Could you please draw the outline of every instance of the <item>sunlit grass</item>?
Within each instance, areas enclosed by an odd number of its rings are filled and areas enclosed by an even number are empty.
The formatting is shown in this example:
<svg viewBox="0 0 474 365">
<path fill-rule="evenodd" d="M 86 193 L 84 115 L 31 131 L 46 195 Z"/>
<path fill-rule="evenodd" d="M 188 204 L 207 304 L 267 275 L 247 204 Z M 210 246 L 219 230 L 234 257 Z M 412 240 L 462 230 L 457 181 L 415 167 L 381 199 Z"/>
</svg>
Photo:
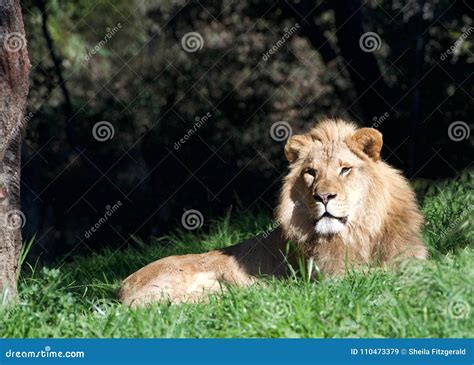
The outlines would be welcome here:
<svg viewBox="0 0 474 365">
<path fill-rule="evenodd" d="M 397 271 L 372 270 L 369 274 L 348 273 L 345 277 L 316 283 L 296 278 L 284 280 L 265 280 L 261 284 L 245 289 L 230 288 L 225 294 L 211 297 L 208 303 L 173 305 L 163 303 L 144 309 L 130 310 L 117 303 L 116 293 L 121 279 L 149 262 L 168 255 L 189 252 L 201 252 L 214 248 L 226 246 L 265 230 L 271 225 L 271 217 L 265 214 L 230 214 L 198 233 L 181 230 L 169 236 L 118 251 L 108 249 L 92 256 L 75 258 L 74 262 L 52 269 L 34 269 L 24 263 L 20 280 L 21 303 L 14 307 L 0 312 L 1 335 L 5 337 L 348 337 L 472 337 L 474 325 L 472 310 L 474 303 L 474 259 L 472 219 L 472 177 L 466 174 L 461 180 L 424 187 L 420 198 L 427 223 L 423 236 L 430 248 L 431 259 L 425 262 L 408 263 Z"/>
</svg>

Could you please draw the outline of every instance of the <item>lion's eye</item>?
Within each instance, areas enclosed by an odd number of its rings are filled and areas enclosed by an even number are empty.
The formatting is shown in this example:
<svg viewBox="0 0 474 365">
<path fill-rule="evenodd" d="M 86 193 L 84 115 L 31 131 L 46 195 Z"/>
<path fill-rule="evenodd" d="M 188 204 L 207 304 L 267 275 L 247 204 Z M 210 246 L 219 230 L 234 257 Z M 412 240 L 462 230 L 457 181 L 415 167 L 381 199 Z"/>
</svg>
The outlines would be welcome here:
<svg viewBox="0 0 474 365">
<path fill-rule="evenodd" d="M 343 167 L 341 170 L 340 175 L 343 176 L 347 175 L 352 169 L 352 167 Z"/>
<path fill-rule="evenodd" d="M 314 177 L 316 176 L 316 170 L 311 168 L 310 169 L 306 169 L 305 171 L 305 175 L 306 174 L 310 175 Z"/>
</svg>

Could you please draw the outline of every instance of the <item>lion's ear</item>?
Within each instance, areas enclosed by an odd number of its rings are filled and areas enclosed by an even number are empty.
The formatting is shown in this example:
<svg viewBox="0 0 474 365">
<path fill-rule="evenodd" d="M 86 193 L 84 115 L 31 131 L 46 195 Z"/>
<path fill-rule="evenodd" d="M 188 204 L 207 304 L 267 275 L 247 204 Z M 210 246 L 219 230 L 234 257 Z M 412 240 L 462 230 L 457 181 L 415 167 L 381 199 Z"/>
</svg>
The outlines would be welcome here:
<svg viewBox="0 0 474 365">
<path fill-rule="evenodd" d="M 310 136 L 306 135 L 293 135 L 295 136 L 290 137 L 287 142 L 284 149 L 285 155 L 287 159 L 291 164 L 293 162 L 297 159 L 299 154 L 301 150 L 305 145 L 310 143 L 312 142 L 312 138 Z"/>
<path fill-rule="evenodd" d="M 369 157 L 375 161 L 378 161 L 380 158 L 380 154 L 382 147 L 383 143 L 382 134 L 378 130 L 371 128 L 361 128 L 356 131 L 350 138 L 348 142 L 350 148 L 362 152 Z"/>
</svg>

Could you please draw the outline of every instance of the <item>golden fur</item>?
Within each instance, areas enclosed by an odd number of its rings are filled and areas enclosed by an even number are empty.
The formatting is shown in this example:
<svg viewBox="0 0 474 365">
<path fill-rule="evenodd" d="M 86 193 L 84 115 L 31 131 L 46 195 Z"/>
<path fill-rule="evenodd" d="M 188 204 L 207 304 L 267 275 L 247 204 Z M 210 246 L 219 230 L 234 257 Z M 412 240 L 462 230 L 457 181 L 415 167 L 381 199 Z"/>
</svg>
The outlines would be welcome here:
<svg viewBox="0 0 474 365">
<path fill-rule="evenodd" d="M 195 255 L 172 256 L 151 263 L 125 279 L 120 290 L 120 298 L 125 305 L 137 306 L 164 299 L 174 302 L 199 300 L 210 292 L 219 291 L 222 284 L 248 285 L 261 275 L 285 276 L 296 254 L 314 262 L 318 271 L 325 275 L 334 275 L 361 265 L 387 265 L 409 257 L 424 259 L 428 254 L 420 236 L 420 231 L 423 220 L 418 208 L 414 193 L 407 181 L 399 172 L 380 159 L 382 136 L 377 130 L 369 128 L 357 129 L 356 125 L 340 120 L 329 119 L 320 122 L 306 134 L 291 137 L 285 147 L 285 154 L 289 162 L 289 172 L 284 181 L 275 217 L 280 226 L 268 235 L 261 235 L 224 249 Z M 294 242 L 296 247 L 295 255 L 283 255 L 287 241 Z"/>
</svg>

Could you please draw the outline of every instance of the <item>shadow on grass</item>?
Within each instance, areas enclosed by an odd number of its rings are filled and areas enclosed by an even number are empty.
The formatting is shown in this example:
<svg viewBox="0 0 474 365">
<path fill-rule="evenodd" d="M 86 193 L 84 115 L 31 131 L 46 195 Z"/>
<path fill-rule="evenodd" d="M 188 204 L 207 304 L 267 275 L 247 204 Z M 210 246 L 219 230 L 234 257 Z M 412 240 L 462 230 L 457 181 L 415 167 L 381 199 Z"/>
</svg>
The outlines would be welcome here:
<svg viewBox="0 0 474 365">
<path fill-rule="evenodd" d="M 121 281 L 127 276 L 150 262 L 171 255 L 202 252 L 231 245 L 269 229 L 272 224 L 270 212 L 253 214 L 229 213 L 225 217 L 211 222 L 199 232 L 180 229 L 167 236 L 152 239 L 148 244 L 136 238 L 131 238 L 125 247 L 119 250 L 107 248 L 88 256 L 76 256 L 72 262 L 62 264 L 56 267 L 61 277 L 61 288 L 54 289 L 75 293 L 83 298 L 95 299 L 99 298 L 106 299 L 116 298 L 116 293 Z M 454 253 L 463 248 L 472 244 L 474 237 L 472 226 L 473 206 L 473 173 L 465 173 L 459 180 L 434 183 L 414 182 L 426 221 L 423 236 L 430 249 L 431 258 L 437 260 L 449 253 Z M 24 263 L 20 280 L 20 288 L 34 284 L 38 279 L 38 267 Z M 53 282 L 57 281 L 54 277 L 55 270 L 47 270 L 48 275 L 53 275 Z"/>
</svg>

